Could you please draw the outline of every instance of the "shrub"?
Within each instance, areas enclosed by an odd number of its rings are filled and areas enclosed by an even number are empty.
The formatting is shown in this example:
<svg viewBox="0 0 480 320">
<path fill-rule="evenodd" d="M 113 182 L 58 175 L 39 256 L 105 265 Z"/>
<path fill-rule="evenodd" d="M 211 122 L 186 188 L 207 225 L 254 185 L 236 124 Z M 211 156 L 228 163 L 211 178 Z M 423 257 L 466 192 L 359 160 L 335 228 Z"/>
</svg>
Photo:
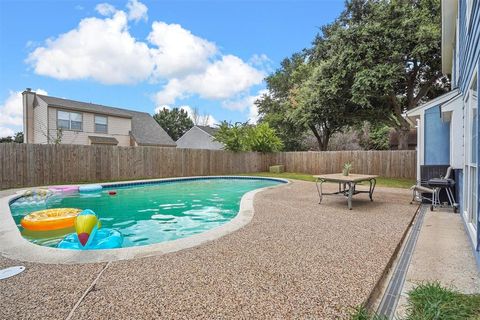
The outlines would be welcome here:
<svg viewBox="0 0 480 320">
<path fill-rule="evenodd" d="M 279 137 L 276 134 L 275 130 L 270 127 L 267 123 L 263 123 L 256 126 L 245 123 L 236 123 L 232 125 L 224 121 L 220 125 L 218 130 L 215 135 L 215 140 L 223 144 L 226 150 L 237 152 L 242 151 L 269 152 L 274 152 L 279 151 L 283 148 L 283 144 Z"/>
</svg>

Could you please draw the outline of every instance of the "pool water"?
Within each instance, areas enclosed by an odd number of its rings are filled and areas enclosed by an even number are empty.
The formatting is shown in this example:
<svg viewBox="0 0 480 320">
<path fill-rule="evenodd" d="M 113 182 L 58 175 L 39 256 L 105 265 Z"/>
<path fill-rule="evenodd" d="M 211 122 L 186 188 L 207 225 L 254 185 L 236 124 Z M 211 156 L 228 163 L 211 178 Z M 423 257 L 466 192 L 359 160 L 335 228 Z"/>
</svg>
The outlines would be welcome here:
<svg viewBox="0 0 480 320">
<path fill-rule="evenodd" d="M 13 217 L 22 233 L 23 237 L 34 243 L 45 246 L 54 247 L 68 234 L 75 230 L 61 230 L 53 232 L 34 232 L 23 229 L 20 224 L 21 219 L 26 215 L 34 211 L 46 209 L 68 207 L 93 210 L 99 217 L 103 228 L 111 228 L 120 231 L 124 238 L 123 247 L 140 246 L 188 237 L 222 225 L 234 218 L 238 213 L 241 197 L 246 193 L 255 189 L 277 185 L 283 182 L 265 179 L 246 179 L 238 178 L 218 179 L 207 178 L 191 180 L 175 180 L 156 184 L 132 185 L 117 187 L 109 187 L 99 192 L 91 193 L 55 194 L 42 203 L 26 205 L 13 202 L 10 206 Z M 117 195 L 109 195 L 108 191 L 116 190 Z"/>
</svg>

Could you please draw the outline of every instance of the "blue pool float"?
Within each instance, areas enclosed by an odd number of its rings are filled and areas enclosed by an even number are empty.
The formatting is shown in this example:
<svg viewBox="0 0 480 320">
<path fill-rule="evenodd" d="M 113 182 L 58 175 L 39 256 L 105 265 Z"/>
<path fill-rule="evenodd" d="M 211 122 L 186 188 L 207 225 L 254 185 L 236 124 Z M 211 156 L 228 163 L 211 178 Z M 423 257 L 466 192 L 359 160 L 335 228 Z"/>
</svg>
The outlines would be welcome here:
<svg viewBox="0 0 480 320">
<path fill-rule="evenodd" d="M 120 232 L 116 230 L 107 228 L 101 229 L 101 224 L 97 215 L 93 210 L 85 209 L 78 214 L 75 218 L 74 227 L 75 225 L 75 233 L 69 234 L 58 244 L 58 248 L 66 249 L 81 250 L 110 249 L 122 247 L 123 238 Z"/>
<path fill-rule="evenodd" d="M 64 249 L 83 250 L 108 249 L 121 248 L 123 241 L 123 237 L 119 231 L 112 229 L 106 228 L 102 228 L 97 230 L 88 246 L 84 247 L 81 244 L 76 233 L 72 233 L 68 235 L 58 244 L 58 248 Z"/>
<path fill-rule="evenodd" d="M 95 192 L 100 191 L 104 188 L 100 185 L 96 184 L 91 184 L 93 185 L 88 185 L 80 186 L 79 188 L 79 192 Z"/>
</svg>

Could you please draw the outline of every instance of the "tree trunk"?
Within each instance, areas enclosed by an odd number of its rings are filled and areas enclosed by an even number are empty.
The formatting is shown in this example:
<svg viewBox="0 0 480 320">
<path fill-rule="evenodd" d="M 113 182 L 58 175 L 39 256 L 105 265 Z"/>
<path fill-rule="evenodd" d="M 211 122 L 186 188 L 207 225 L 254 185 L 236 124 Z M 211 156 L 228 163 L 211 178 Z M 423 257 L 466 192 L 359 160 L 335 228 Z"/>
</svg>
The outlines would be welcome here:
<svg viewBox="0 0 480 320">
<path fill-rule="evenodd" d="M 398 150 L 408 150 L 408 141 L 410 130 L 409 126 L 405 126 L 402 124 L 403 125 L 397 128 L 396 127 L 396 131 L 398 136 Z"/>
<path fill-rule="evenodd" d="M 318 130 L 317 129 L 314 125 L 309 125 L 309 127 L 313 133 L 317 140 L 317 141 L 319 148 L 320 151 L 327 151 L 328 145 L 329 140 L 330 136 L 328 133 L 323 132 L 323 136 L 319 134 Z"/>
<path fill-rule="evenodd" d="M 396 96 L 390 96 L 390 104 L 392 105 L 392 109 L 396 117 L 400 124 L 395 128 L 398 138 L 398 150 L 408 150 L 408 140 L 410 129 L 410 124 L 403 117 L 402 113 L 403 113 L 401 105 L 398 102 Z M 412 103 L 410 100 L 409 105 L 411 109 L 410 103 Z"/>
</svg>

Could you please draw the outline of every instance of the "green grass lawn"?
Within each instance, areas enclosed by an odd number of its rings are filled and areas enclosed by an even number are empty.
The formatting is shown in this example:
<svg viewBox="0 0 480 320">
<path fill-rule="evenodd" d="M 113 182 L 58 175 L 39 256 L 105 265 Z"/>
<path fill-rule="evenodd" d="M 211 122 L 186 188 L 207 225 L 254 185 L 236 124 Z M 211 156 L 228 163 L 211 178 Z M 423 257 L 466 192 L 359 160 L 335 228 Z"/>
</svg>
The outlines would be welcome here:
<svg viewBox="0 0 480 320">
<path fill-rule="evenodd" d="M 401 318 L 403 320 L 467 320 L 480 319 L 480 294 L 471 295 L 463 294 L 457 291 L 443 287 L 437 282 L 432 282 L 419 285 L 408 292 L 408 299 L 406 313 L 405 317 Z M 364 307 L 360 307 L 354 311 L 351 317 L 352 320 L 382 320 L 387 318 L 370 313 Z"/>
<path fill-rule="evenodd" d="M 315 178 L 311 175 L 307 174 L 286 172 L 282 173 L 258 172 L 260 173 L 249 173 L 239 174 L 238 175 L 249 176 L 254 176 L 275 177 L 289 179 L 308 181 L 314 182 Z M 405 188 L 409 188 L 415 184 L 415 180 L 411 179 L 389 178 L 381 177 L 377 177 L 377 186 L 386 187 Z M 147 177 L 143 178 L 139 177 L 139 178 L 126 179 L 122 180 L 108 180 L 86 181 L 79 181 L 74 183 L 68 182 L 63 182 L 53 183 L 50 185 L 75 184 L 102 183 L 126 181 L 144 180 L 151 179 Z M 232 175 L 236 175 L 238 174 L 231 174 Z"/>
<path fill-rule="evenodd" d="M 409 188 L 416 183 L 414 179 L 393 178 L 377 177 L 377 186 L 386 187 L 405 188 Z M 279 173 L 261 172 L 259 173 L 252 173 L 244 174 L 242 175 L 257 176 L 276 177 L 290 179 L 308 181 L 315 181 L 315 179 L 312 175 L 306 174 L 286 172 L 284 173 Z"/>
</svg>

